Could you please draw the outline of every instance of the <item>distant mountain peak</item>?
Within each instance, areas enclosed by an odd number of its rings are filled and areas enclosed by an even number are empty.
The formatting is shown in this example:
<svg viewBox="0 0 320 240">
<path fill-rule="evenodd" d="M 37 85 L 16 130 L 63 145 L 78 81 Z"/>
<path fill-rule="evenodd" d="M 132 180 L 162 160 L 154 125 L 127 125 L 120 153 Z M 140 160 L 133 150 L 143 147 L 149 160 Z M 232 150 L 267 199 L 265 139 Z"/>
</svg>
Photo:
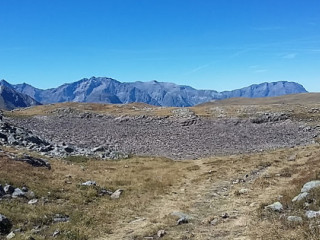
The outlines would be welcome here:
<svg viewBox="0 0 320 240">
<path fill-rule="evenodd" d="M 8 82 L 6 80 L 2 79 L 0 82 L 1 87 L 2 86 L 6 86 L 10 88 L 12 88 L 12 85 Z"/>
<path fill-rule="evenodd" d="M 41 105 L 41 104 L 29 96 L 25 94 L 16 91 L 13 86 L 6 81 L 1 79 L 0 84 L 0 109 L 12 110 L 13 109 L 23 107 L 28 107 L 37 105 Z"/>
</svg>

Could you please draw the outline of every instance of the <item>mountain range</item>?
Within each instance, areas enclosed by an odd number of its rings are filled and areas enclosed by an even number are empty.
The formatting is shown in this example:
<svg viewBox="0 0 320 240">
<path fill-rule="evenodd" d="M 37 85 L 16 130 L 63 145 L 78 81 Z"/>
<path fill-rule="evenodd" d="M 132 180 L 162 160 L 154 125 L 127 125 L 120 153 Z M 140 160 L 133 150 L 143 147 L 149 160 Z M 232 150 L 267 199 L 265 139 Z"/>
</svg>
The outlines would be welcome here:
<svg viewBox="0 0 320 240">
<path fill-rule="evenodd" d="M 17 92 L 12 87 L 4 85 L 3 85 L 1 81 L 0 88 L 0 109 L 12 110 L 13 109 L 20 107 L 20 108 L 33 106 L 42 104 L 31 97 L 25 94 Z"/>
<path fill-rule="evenodd" d="M 219 92 L 214 90 L 198 90 L 189 86 L 179 85 L 172 83 L 154 81 L 146 82 L 120 82 L 111 78 L 101 77 L 91 77 L 82 79 L 76 82 L 64 84 L 59 87 L 45 90 L 36 88 L 26 83 L 13 85 L 4 80 L 0 81 L 0 84 L 7 92 L 9 88 L 12 93 L 16 93 L 15 98 L 18 99 L 19 97 L 26 100 L 25 102 L 15 101 L 16 105 L 12 104 L 8 108 L 31 106 L 33 105 L 66 102 L 83 102 L 106 103 L 120 104 L 124 103 L 141 102 L 153 105 L 162 106 L 187 107 L 214 100 L 220 100 L 229 98 L 240 97 L 254 98 L 263 97 L 269 97 L 307 92 L 303 86 L 297 83 L 284 81 L 258 84 L 236 90 Z M 2 99 L 7 98 L 1 94 Z"/>
</svg>

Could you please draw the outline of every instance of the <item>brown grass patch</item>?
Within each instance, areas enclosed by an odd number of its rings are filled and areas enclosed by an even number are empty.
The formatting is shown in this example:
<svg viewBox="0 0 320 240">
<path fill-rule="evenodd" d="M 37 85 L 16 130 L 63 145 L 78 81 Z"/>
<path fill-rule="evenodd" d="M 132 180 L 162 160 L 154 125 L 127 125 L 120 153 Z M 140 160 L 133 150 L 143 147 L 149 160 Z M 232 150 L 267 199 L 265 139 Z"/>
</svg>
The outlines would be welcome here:
<svg viewBox="0 0 320 240">
<path fill-rule="evenodd" d="M 56 239 L 93 239 L 98 236 L 111 234 L 118 227 L 132 221 L 149 206 L 152 201 L 159 199 L 170 190 L 171 186 L 183 177 L 183 168 L 190 164 L 175 162 L 167 159 L 159 158 L 135 157 L 130 159 L 118 161 L 76 160 L 71 161 L 51 160 L 52 170 L 48 170 L 44 168 L 35 168 L 24 163 L 14 161 L 5 157 L 0 157 L 0 184 L 9 183 L 16 187 L 26 186 L 35 193 L 40 203 L 34 206 L 27 205 L 27 200 L 16 199 L 1 201 L 0 212 L 12 220 L 14 227 L 23 229 L 25 235 L 32 235 L 31 230 L 36 226 L 40 226 L 41 232 L 37 235 L 47 238 L 58 228 L 62 233 Z M 120 188 L 124 190 L 119 200 L 113 200 L 106 196 L 100 196 L 98 191 L 102 188 L 113 190 Z M 70 222 L 54 224 L 51 220 L 55 214 L 64 214 L 70 216 Z M 80 183 L 88 180 L 95 180 L 99 186 L 93 187 L 80 186 Z"/>
</svg>

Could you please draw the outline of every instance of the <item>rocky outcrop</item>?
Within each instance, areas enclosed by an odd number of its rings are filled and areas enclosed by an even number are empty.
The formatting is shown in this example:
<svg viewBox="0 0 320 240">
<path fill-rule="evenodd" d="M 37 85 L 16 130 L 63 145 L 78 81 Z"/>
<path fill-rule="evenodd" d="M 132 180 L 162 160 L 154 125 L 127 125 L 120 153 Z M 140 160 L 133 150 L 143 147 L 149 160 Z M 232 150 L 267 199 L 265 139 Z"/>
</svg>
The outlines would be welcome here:
<svg viewBox="0 0 320 240">
<path fill-rule="evenodd" d="M 113 159 L 126 158 L 127 155 L 115 150 L 110 146 L 101 146 L 93 148 L 89 147 L 86 148 L 69 145 L 66 145 L 62 140 L 61 142 L 62 144 L 57 143 L 53 143 L 43 138 L 39 137 L 31 131 L 24 128 L 18 127 L 14 125 L 9 123 L 3 119 L 2 115 L 0 115 L 0 144 L 5 145 L 13 146 L 19 148 L 25 148 L 29 150 L 38 152 L 44 155 L 57 157 L 78 156 L 87 156 L 98 157 L 104 159 Z M 14 160 L 19 161 L 25 162 L 33 166 L 38 167 L 44 167 L 51 168 L 49 162 L 43 159 L 32 157 L 28 155 L 25 155 L 21 157 L 14 157 Z"/>
<path fill-rule="evenodd" d="M 18 188 L 15 187 L 11 185 L 7 184 L 2 188 L 2 186 L 0 183 L 0 192 L 2 192 L 1 196 L 0 194 L 0 199 L 3 198 L 9 199 L 14 198 L 21 198 L 32 199 L 35 197 L 35 193 L 27 188 L 26 187 Z"/>
</svg>

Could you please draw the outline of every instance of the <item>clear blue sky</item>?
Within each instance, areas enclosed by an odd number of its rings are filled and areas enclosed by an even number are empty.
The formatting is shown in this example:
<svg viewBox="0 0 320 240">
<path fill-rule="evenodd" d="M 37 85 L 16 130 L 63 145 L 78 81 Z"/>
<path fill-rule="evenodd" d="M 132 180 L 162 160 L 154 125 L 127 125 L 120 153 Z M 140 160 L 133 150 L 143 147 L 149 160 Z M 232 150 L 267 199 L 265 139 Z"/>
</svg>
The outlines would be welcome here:
<svg viewBox="0 0 320 240">
<path fill-rule="evenodd" d="M 111 77 L 123 82 L 156 80 L 188 85 L 201 89 L 229 90 L 256 83 L 285 80 L 300 82 L 310 91 L 320 91 L 320 0 L 85 0 L 0 0 L 0 79 L 4 78 L 11 83 L 26 82 L 41 88 L 55 87 L 66 82 L 72 82 L 85 77 L 98 76 Z"/>
</svg>

